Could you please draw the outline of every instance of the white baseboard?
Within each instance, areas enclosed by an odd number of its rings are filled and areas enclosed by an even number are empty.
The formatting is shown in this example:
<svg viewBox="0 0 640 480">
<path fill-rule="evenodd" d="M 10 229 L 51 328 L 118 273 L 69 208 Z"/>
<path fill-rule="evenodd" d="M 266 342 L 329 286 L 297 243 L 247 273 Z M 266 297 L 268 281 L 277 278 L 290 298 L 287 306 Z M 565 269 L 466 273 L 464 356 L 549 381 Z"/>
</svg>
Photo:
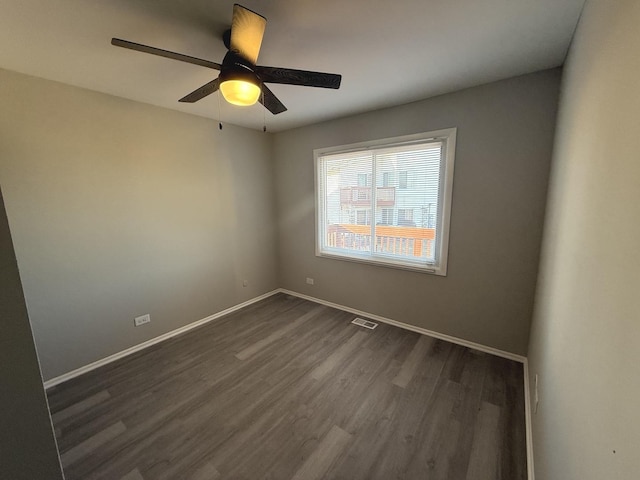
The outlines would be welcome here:
<svg viewBox="0 0 640 480">
<path fill-rule="evenodd" d="M 448 341 L 452 343 L 526 364 L 526 357 L 455 337 L 394 320 L 378 315 L 331 302 L 285 289 L 279 288 L 194 322 L 99 360 L 51 379 L 44 382 L 45 389 L 49 388 L 110 363 L 197 327 L 278 293 L 283 293 L 305 299 L 310 301 L 346 311 L 415 332 Z M 528 390 L 528 383 L 524 386 Z"/>
<path fill-rule="evenodd" d="M 529 379 L 530 381 L 528 360 L 526 358 L 523 366 L 524 370 L 524 384 L 525 406 L 526 439 L 527 451 L 527 462 L 528 480 L 535 480 L 534 465 L 533 443 L 532 426 L 532 414 L 530 390 L 530 386 Z"/>
<path fill-rule="evenodd" d="M 526 361 L 526 357 L 516 354 L 466 340 L 456 337 L 440 333 L 412 325 L 353 308 L 338 304 L 285 289 L 279 289 L 280 292 L 308 300 L 314 302 L 349 312 L 388 324 L 453 343 L 459 345 L 519 362 L 524 364 Z"/>
<path fill-rule="evenodd" d="M 231 307 L 202 319 L 166 333 L 134 346 L 61 375 L 44 382 L 45 389 L 48 389 L 59 384 L 127 356 L 163 341 L 186 332 L 192 329 L 202 325 L 264 299 L 280 292 L 280 289 L 274 290 Z"/>
</svg>

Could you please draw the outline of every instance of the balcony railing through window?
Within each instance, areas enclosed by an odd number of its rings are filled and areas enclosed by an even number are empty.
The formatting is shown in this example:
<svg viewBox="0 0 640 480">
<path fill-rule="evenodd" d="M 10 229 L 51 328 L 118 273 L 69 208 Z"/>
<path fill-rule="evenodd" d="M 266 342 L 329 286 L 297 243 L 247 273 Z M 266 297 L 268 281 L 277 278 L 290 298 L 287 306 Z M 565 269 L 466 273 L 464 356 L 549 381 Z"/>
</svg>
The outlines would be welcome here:
<svg viewBox="0 0 640 480">
<path fill-rule="evenodd" d="M 375 226 L 375 248 L 372 248 L 371 231 L 371 225 L 339 224 L 335 224 L 327 226 L 327 246 L 334 248 L 356 251 L 371 252 L 380 254 L 401 255 L 432 260 L 434 255 L 435 228 L 427 228 L 396 226 L 387 226 L 379 225 Z"/>
</svg>

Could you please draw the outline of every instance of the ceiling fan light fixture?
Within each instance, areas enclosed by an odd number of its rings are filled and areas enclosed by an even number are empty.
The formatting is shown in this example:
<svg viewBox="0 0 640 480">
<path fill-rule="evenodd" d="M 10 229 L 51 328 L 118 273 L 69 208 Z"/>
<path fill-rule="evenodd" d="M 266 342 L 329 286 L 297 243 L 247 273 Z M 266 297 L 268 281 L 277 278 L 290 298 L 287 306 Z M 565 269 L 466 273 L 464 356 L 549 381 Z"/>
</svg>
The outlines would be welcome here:
<svg viewBox="0 0 640 480">
<path fill-rule="evenodd" d="M 256 103 L 260 96 L 261 90 L 259 86 L 253 83 L 243 80 L 228 80 L 220 84 L 220 89 L 226 101 L 232 104 L 240 106 L 250 106 Z"/>
<path fill-rule="evenodd" d="M 229 71 L 222 71 L 220 75 L 220 89 L 222 94 L 226 101 L 232 104 L 240 106 L 249 106 L 255 104 L 259 99 L 261 92 L 260 82 L 254 72 L 240 68 L 235 68 Z"/>
</svg>

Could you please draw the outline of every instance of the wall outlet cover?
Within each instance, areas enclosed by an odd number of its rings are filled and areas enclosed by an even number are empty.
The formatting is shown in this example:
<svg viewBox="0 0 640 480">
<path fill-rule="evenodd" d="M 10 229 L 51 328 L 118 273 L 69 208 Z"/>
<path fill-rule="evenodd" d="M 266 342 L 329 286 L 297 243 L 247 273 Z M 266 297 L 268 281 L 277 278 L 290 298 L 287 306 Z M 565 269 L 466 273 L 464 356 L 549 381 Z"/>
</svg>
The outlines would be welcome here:
<svg viewBox="0 0 640 480">
<path fill-rule="evenodd" d="M 151 321 L 150 316 L 150 314 L 145 314 L 134 319 L 134 326 L 138 327 L 139 326 L 143 325 L 150 322 Z"/>
</svg>

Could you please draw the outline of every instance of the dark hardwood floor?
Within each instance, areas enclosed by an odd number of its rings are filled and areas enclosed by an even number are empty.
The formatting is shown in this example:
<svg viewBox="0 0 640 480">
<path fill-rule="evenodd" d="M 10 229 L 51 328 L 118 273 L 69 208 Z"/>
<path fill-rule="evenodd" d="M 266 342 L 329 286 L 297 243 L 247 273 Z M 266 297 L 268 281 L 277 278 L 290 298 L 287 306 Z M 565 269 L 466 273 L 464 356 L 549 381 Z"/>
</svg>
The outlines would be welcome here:
<svg viewBox="0 0 640 480">
<path fill-rule="evenodd" d="M 232 314 L 48 390 L 48 396 L 67 480 L 81 479 L 146 480 L 178 479 L 199 480 L 226 479 L 339 479 L 520 480 L 526 478 L 526 459 L 523 373 L 521 364 L 381 323 L 374 331 L 350 324 L 355 315 L 280 293 Z"/>
</svg>

